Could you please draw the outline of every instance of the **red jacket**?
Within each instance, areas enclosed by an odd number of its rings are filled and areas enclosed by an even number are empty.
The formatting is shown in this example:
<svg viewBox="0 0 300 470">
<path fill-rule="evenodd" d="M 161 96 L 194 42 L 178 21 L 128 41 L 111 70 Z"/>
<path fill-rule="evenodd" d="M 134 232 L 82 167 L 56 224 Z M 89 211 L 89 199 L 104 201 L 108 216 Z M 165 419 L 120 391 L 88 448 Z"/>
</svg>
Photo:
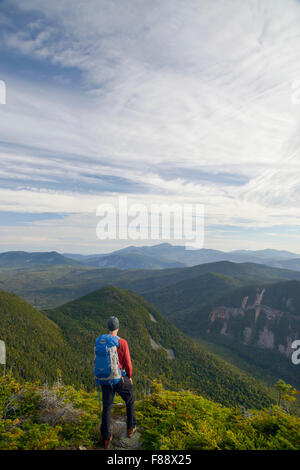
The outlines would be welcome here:
<svg viewBox="0 0 300 470">
<path fill-rule="evenodd" d="M 130 354 L 128 344 L 126 340 L 120 337 L 119 342 L 119 346 L 118 350 L 117 348 L 119 361 L 120 369 L 125 369 L 127 375 L 130 379 L 132 376 L 132 366 Z"/>
</svg>

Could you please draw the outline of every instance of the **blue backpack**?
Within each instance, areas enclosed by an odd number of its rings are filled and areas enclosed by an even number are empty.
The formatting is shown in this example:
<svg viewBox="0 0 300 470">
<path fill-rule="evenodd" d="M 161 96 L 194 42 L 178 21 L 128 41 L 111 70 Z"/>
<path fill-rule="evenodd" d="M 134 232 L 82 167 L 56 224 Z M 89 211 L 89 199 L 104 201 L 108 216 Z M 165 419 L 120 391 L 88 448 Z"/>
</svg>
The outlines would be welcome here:
<svg viewBox="0 0 300 470">
<path fill-rule="evenodd" d="M 119 360 L 117 350 L 119 346 L 119 337 L 107 334 L 103 334 L 98 337 L 95 342 L 95 351 L 94 368 L 94 372 L 96 383 L 99 388 L 99 385 L 108 384 L 112 386 L 118 383 L 122 379 L 122 374 L 119 365 Z"/>
</svg>

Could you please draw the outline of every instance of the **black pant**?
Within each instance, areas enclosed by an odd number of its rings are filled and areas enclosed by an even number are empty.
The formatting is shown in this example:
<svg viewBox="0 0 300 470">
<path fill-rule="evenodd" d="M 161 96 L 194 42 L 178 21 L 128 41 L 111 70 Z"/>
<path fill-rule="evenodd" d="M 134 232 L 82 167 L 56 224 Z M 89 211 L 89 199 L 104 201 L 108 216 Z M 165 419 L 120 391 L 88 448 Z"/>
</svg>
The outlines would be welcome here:
<svg viewBox="0 0 300 470">
<path fill-rule="evenodd" d="M 126 406 L 127 416 L 127 428 L 132 429 L 136 425 L 135 410 L 135 399 L 134 395 L 133 386 L 131 382 L 127 376 L 123 376 L 120 382 L 112 387 L 109 385 L 101 385 L 102 391 L 102 397 L 103 409 L 102 414 L 101 433 L 104 439 L 109 439 L 111 435 L 110 426 L 111 410 L 113 403 L 114 392 L 117 392 L 125 402 Z"/>
</svg>

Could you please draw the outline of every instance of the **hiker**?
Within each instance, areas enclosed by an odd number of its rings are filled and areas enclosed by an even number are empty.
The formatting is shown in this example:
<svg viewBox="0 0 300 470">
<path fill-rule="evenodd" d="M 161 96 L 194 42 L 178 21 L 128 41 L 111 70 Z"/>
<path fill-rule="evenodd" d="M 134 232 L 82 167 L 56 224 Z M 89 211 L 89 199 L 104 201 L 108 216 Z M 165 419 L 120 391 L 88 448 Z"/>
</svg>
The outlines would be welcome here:
<svg viewBox="0 0 300 470">
<path fill-rule="evenodd" d="M 104 442 L 104 447 L 108 448 L 111 442 L 112 438 L 110 427 L 111 410 L 115 392 L 117 392 L 125 402 L 127 415 L 127 437 L 131 437 L 136 430 L 135 405 L 135 401 L 132 378 L 132 364 L 128 344 L 126 340 L 117 336 L 119 329 L 119 319 L 113 316 L 109 318 L 107 325 L 109 331 L 109 335 L 102 335 L 97 338 L 95 345 L 95 375 L 98 386 L 101 385 L 103 406 L 101 428 L 101 432 Z M 110 362 L 108 368 L 106 362 Z"/>
</svg>

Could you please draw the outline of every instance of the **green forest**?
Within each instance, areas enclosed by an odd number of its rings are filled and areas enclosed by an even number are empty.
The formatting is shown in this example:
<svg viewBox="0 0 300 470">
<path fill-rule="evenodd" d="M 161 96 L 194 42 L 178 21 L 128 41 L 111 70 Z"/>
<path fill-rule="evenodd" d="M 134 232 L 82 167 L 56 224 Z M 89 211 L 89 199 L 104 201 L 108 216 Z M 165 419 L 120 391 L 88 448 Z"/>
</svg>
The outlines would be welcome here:
<svg viewBox="0 0 300 470">
<path fill-rule="evenodd" d="M 139 448 L 147 449 L 300 449 L 300 427 L 298 391 L 281 380 L 271 387 L 222 359 L 186 336 L 141 296 L 131 291 L 108 286 L 54 309 L 40 311 L 16 295 L 0 290 L 0 337 L 5 339 L 7 350 L 7 376 L 0 379 L 0 449 L 54 449 L 101 448 L 99 429 L 100 418 L 93 374 L 94 342 L 97 336 L 107 331 L 107 319 L 112 315 L 118 316 L 120 323 L 119 335 L 127 339 L 130 347 L 134 371 L 133 375 L 140 435 Z M 116 396 L 113 416 L 125 415 L 125 408 Z"/>
<path fill-rule="evenodd" d="M 206 397 L 229 406 L 237 404 L 259 408 L 272 404 L 274 399 L 269 389 L 252 377 L 207 351 L 194 341 L 189 339 L 138 294 L 113 287 L 107 287 L 53 310 L 41 312 L 28 304 L 14 294 L 0 293 L 0 336 L 6 339 L 8 352 L 7 367 L 18 379 L 41 380 L 50 384 L 56 380 L 58 368 L 66 384 L 85 387 L 89 392 L 94 388 L 93 365 L 94 353 L 93 348 L 96 337 L 106 331 L 107 318 L 112 315 L 118 316 L 121 326 L 119 334 L 129 342 L 134 370 L 134 378 L 138 396 L 147 392 L 150 382 L 154 379 L 160 379 L 166 388 L 173 390 L 190 390 L 201 393 Z M 166 349 L 172 349 L 175 359 L 169 359 Z M 153 350 L 151 340 L 162 347 Z"/>
</svg>

